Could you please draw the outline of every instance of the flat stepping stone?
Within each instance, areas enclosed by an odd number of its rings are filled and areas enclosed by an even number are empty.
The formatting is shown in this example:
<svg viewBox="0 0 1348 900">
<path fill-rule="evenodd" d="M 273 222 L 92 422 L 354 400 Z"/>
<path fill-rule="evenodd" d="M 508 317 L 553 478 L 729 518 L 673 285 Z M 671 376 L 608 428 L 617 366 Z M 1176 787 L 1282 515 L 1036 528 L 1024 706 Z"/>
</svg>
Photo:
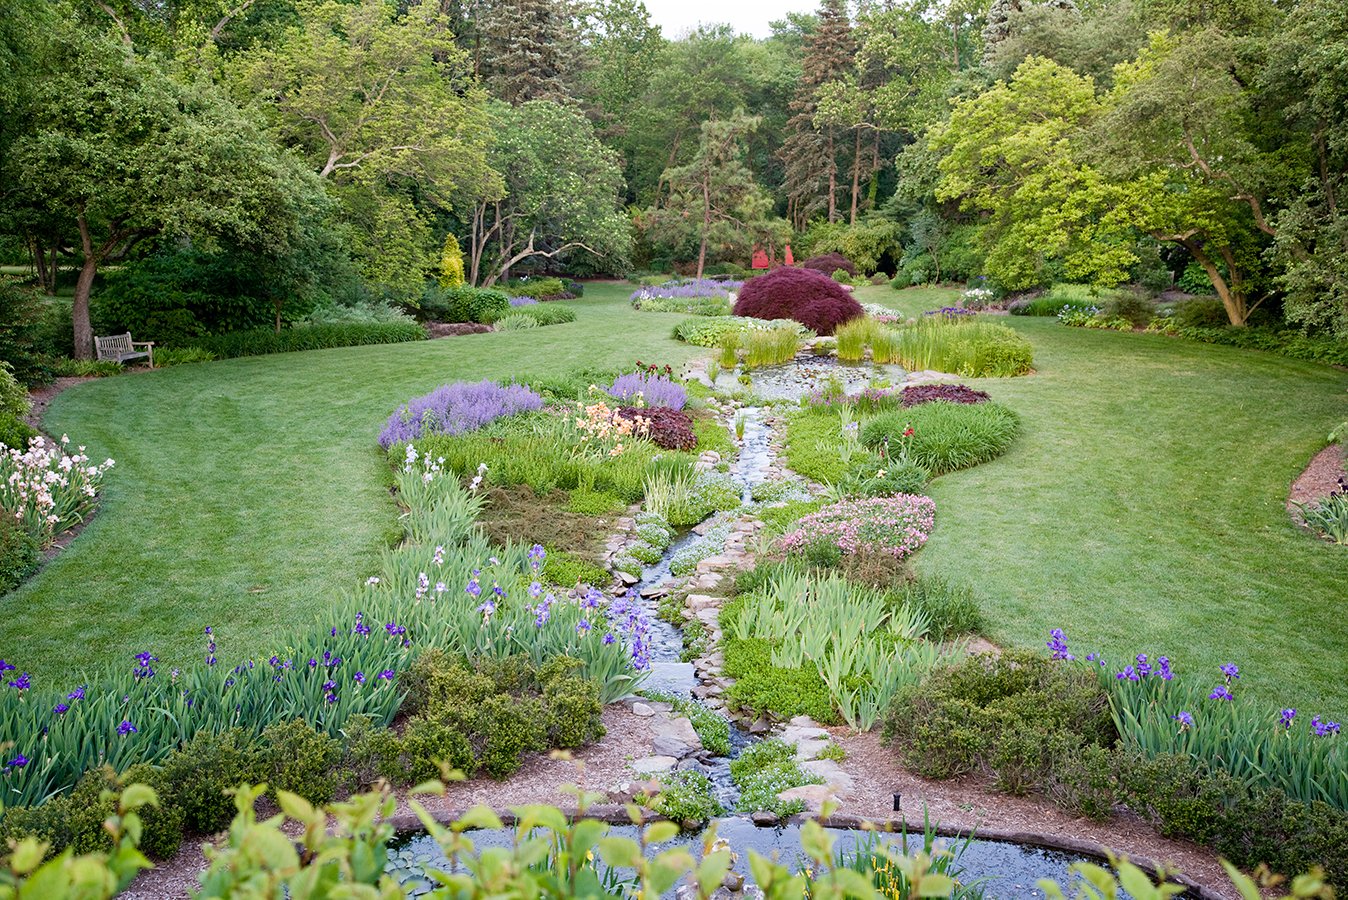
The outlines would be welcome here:
<svg viewBox="0 0 1348 900">
<path fill-rule="evenodd" d="M 670 756 L 654 755 L 636 760 L 631 763 L 631 767 L 637 774 L 644 775 L 662 774 L 673 770 L 679 761 Z"/>
</svg>

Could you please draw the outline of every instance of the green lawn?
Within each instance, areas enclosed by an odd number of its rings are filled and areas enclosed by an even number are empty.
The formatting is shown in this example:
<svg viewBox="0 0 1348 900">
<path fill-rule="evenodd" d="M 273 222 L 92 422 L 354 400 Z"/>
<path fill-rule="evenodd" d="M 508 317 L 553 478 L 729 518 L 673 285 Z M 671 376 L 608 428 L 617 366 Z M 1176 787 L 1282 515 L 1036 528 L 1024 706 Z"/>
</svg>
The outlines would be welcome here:
<svg viewBox="0 0 1348 900">
<path fill-rule="evenodd" d="M 396 510 L 385 487 L 383 461 L 375 440 L 386 417 L 402 402 L 448 381 L 558 373 L 580 368 L 628 365 L 639 358 L 681 363 L 693 351 L 667 337 L 680 316 L 633 311 L 625 304 L 630 285 L 595 285 L 577 302 L 577 323 L 416 343 L 272 355 L 163 370 L 85 383 L 57 397 L 44 422 L 51 434 L 66 432 L 98 459 L 111 455 L 118 464 L 107 478 L 102 509 L 87 530 L 28 585 L 0 601 L 7 625 L 0 632 L 0 655 L 41 678 L 72 678 L 80 669 L 101 661 L 132 662 L 131 655 L 149 648 L 169 666 L 191 660 L 204 645 L 201 630 L 215 625 L 223 660 L 267 649 L 287 624 L 307 619 L 336 593 L 370 572 L 395 525 Z"/>
<path fill-rule="evenodd" d="M 1115 660 L 1140 651 L 1169 654 L 1183 672 L 1238 661 L 1261 696 L 1318 711 L 1348 713 L 1343 661 L 1348 652 L 1348 552 L 1310 539 L 1290 526 L 1282 507 L 1288 484 L 1348 410 L 1348 373 L 1292 360 L 1160 337 L 1063 328 L 1052 320 L 1007 319 L 1035 344 L 1037 375 L 979 384 L 1024 415 L 1025 433 L 1007 455 L 991 464 L 937 480 L 938 530 L 918 559 L 919 568 L 966 580 L 983 596 L 994 640 L 1039 645 L 1050 627 L 1062 626 L 1080 653 L 1101 647 Z M 72 678 L 80 667 L 152 649 L 170 665 L 196 655 L 203 625 L 214 624 L 227 657 L 265 650 L 282 625 L 304 617 L 371 569 L 395 517 L 373 438 L 397 403 L 453 379 L 546 373 L 650 359 L 678 363 L 693 353 L 667 336 L 678 316 L 629 311 L 626 285 L 591 285 L 574 324 L 405 345 L 367 347 L 236 360 L 89 383 L 66 393 L 52 406 L 46 425 L 119 460 L 108 481 L 103 510 L 85 534 L 29 585 L 2 601 L 7 624 L 0 636 L 0 655 L 41 677 Z M 955 292 L 869 287 L 859 297 L 913 314 L 949 301 Z"/>
<path fill-rule="evenodd" d="M 968 581 L 983 599 L 994 640 L 1011 644 L 1043 644 L 1051 627 L 1063 627 L 1077 655 L 1102 648 L 1112 662 L 1140 653 L 1169 655 L 1183 671 L 1201 671 L 1218 683 L 1217 664 L 1230 661 L 1242 666 L 1242 685 L 1273 702 L 1343 715 L 1348 712 L 1348 551 L 1310 538 L 1291 524 L 1284 509 L 1288 486 L 1348 411 L 1348 373 L 1321 365 L 1153 335 L 1109 333 L 1061 326 L 1054 318 L 1005 318 L 1034 343 L 1037 374 L 1021 378 L 970 381 L 1022 414 L 1024 434 L 1005 456 L 985 466 L 943 477 L 930 487 L 938 506 L 937 531 L 918 559 L 918 569 Z M 954 297 L 868 288 L 861 299 L 887 303 L 910 315 Z"/>
</svg>

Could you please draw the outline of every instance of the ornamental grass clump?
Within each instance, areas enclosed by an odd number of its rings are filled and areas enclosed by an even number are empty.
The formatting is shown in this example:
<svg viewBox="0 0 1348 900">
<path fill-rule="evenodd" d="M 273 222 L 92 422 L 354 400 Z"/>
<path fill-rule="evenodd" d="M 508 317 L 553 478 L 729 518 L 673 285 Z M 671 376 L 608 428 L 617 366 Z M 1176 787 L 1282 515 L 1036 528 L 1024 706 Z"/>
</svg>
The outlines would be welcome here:
<svg viewBox="0 0 1348 900">
<path fill-rule="evenodd" d="M 940 400 L 877 415 L 861 426 L 861 442 L 887 459 L 897 459 L 922 466 L 935 476 L 985 463 L 1005 453 L 1019 433 L 1019 417 L 1007 407 L 991 401 L 971 404 Z"/>
<path fill-rule="evenodd" d="M 742 338 L 742 347 L 744 351 L 744 363 L 747 368 L 784 364 L 794 359 L 800 348 L 800 338 L 796 329 L 791 327 L 779 327 L 766 330 L 757 330 L 746 332 Z"/>
<path fill-rule="evenodd" d="M 63 435 L 59 446 L 40 436 L 31 438 L 28 449 L 4 448 L 0 456 L 0 513 L 26 533 L 42 549 L 48 548 L 58 535 L 83 522 L 95 507 L 103 475 L 116 464 L 111 458 L 100 464 L 91 464 L 82 445 L 72 454 L 68 452 L 69 438 Z"/>
<path fill-rule="evenodd" d="M 786 552 L 801 551 L 813 544 L 833 544 L 844 554 L 872 553 L 888 555 L 900 559 L 906 558 L 924 546 L 934 527 L 935 503 L 930 497 L 910 493 L 836 503 L 800 519 L 795 529 L 783 536 L 778 543 Z"/>
<path fill-rule="evenodd" d="M 606 391 L 610 396 L 625 401 L 631 406 L 665 407 L 675 410 L 682 410 L 687 401 L 686 389 L 665 375 L 637 372 L 620 375 Z"/>
<path fill-rule="evenodd" d="M 894 341 L 892 352 L 896 361 L 909 370 L 934 370 L 953 373 L 966 377 L 1006 377 L 1027 374 L 1033 367 L 1033 350 L 1028 340 L 1009 327 L 980 319 L 966 310 L 939 310 L 916 321 L 893 329 Z"/>
<path fill-rule="evenodd" d="M 815 576 L 784 568 L 771 577 L 764 589 L 741 601 L 725 623 L 736 641 L 765 640 L 771 647 L 771 665 L 777 670 L 815 669 L 826 688 L 835 711 L 853 728 L 864 732 L 874 725 L 901 687 L 918 683 L 936 664 L 958 658 L 964 652 L 958 647 L 946 649 L 922 639 L 929 627 L 929 620 L 914 606 L 896 604 L 887 594 L 857 586 L 835 575 Z"/>
<path fill-rule="evenodd" d="M 831 335 L 839 325 L 864 315 L 862 308 L 850 293 L 826 275 L 812 270 L 783 267 L 747 281 L 737 299 L 733 311 L 736 316 L 746 316 L 765 320 L 792 319 L 820 335 Z"/>
<path fill-rule="evenodd" d="M 432 434 L 456 435 L 478 429 L 498 419 L 523 412 L 540 410 L 543 406 L 543 398 L 525 386 L 515 384 L 503 386 L 488 379 L 477 383 L 457 382 L 443 386 L 424 396 L 416 398 L 401 406 L 390 417 L 379 437 L 379 443 L 384 449 Z"/>
</svg>

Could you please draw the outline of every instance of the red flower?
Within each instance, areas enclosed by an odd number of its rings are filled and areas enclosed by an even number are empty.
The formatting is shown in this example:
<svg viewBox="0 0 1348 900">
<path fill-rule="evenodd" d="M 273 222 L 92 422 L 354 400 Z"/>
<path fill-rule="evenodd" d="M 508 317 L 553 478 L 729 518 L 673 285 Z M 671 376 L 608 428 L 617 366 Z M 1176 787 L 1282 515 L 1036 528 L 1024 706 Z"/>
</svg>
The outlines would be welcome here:
<svg viewBox="0 0 1348 900">
<path fill-rule="evenodd" d="M 914 430 L 911 426 L 907 427 L 903 433 L 903 437 L 909 437 L 914 435 Z"/>
</svg>

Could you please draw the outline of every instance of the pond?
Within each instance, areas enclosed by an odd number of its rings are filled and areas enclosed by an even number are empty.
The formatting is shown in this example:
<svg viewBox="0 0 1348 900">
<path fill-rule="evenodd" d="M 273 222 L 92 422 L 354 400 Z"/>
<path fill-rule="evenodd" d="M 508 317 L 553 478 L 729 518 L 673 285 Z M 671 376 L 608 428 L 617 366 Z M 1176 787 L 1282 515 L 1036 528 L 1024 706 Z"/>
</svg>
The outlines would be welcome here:
<svg viewBox="0 0 1348 900">
<path fill-rule="evenodd" d="M 955 853 L 955 876 L 964 884 L 978 883 L 983 898 L 1021 898 L 1045 896 L 1035 883 L 1046 877 L 1064 885 L 1069 881 L 1068 868 L 1074 862 L 1099 860 L 1072 853 L 998 841 L 937 838 L 936 846 Z M 761 828 L 745 817 L 730 817 L 716 820 L 717 836 L 725 840 L 736 857 L 732 869 L 744 877 L 746 885 L 752 882 L 747 851 L 752 850 L 794 868 L 804 859 L 800 842 L 800 827 L 793 824 Z M 431 884 L 423 877 L 426 869 L 450 870 L 449 861 L 428 834 L 413 832 L 399 837 L 391 851 L 387 870 L 415 896 L 428 891 Z M 478 830 L 469 833 L 477 850 L 510 846 L 515 839 L 514 829 Z M 873 838 L 872 833 L 841 829 L 825 829 L 835 841 L 835 852 L 864 846 Z M 700 859 L 703 841 L 700 834 L 685 834 L 667 843 L 655 846 L 656 851 L 679 847 L 687 848 L 694 857 Z M 610 835 L 636 839 L 637 833 L 633 826 L 612 826 Z M 911 834 L 905 839 L 909 854 L 922 849 L 923 835 Z M 891 833 L 880 838 L 902 850 L 905 836 Z"/>
<path fill-rule="evenodd" d="M 804 355 L 787 364 L 757 368 L 747 371 L 751 382 L 747 386 L 740 383 L 735 372 L 721 371 L 713 386 L 718 390 L 732 393 L 739 390 L 747 390 L 763 401 L 798 401 L 834 377 L 840 381 L 846 393 L 856 394 L 875 382 L 887 382 L 892 385 L 901 385 L 907 373 L 901 366 L 889 364 L 873 364 L 869 362 L 844 363 L 831 356 L 818 356 Z"/>
</svg>

